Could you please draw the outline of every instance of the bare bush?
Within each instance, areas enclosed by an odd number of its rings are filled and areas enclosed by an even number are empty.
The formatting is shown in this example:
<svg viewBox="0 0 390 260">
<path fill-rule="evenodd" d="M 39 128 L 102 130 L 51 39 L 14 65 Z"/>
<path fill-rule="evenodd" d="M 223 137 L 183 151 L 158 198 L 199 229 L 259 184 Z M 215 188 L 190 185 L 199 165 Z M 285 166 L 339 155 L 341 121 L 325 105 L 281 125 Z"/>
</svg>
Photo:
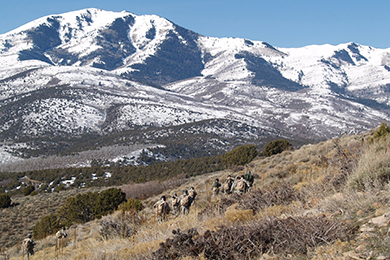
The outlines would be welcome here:
<svg viewBox="0 0 390 260">
<path fill-rule="evenodd" d="M 295 200 L 298 200 L 298 195 L 293 187 L 286 184 L 282 184 L 282 185 L 270 188 L 268 190 L 264 191 L 257 189 L 247 193 L 244 198 L 240 202 L 239 208 L 247 209 L 251 209 L 255 211 L 258 211 L 266 207 L 270 207 L 270 206 L 286 204 L 290 203 Z"/>
<path fill-rule="evenodd" d="M 197 218 L 202 219 L 207 216 L 208 217 L 213 217 L 217 215 L 222 214 L 226 211 L 227 208 L 236 203 L 240 202 L 242 198 L 240 195 L 236 194 L 232 194 L 231 196 L 227 196 L 221 197 L 220 202 L 217 204 L 211 204 L 207 205 L 204 209 L 199 212 Z"/>
<path fill-rule="evenodd" d="M 175 179 L 171 179 L 163 182 L 155 181 L 151 181 L 144 183 L 135 183 L 127 185 L 122 186 L 122 190 L 126 195 L 126 199 L 132 198 L 141 199 L 145 199 L 162 193 L 167 190 L 172 189 L 178 187 L 186 182 L 185 178 L 181 176 L 177 176 Z"/>
<path fill-rule="evenodd" d="M 211 231 L 207 230 L 203 235 L 199 235 L 196 229 L 191 229 L 184 233 L 179 230 L 173 232 L 175 236 L 167 239 L 165 243 L 161 243 L 159 249 L 153 253 L 151 259 L 178 259 L 185 256 L 198 257 L 202 255 L 207 259 L 252 259 L 266 252 L 272 251 L 277 254 L 307 254 L 308 248 L 313 248 L 322 244 L 329 244 L 339 239 L 346 239 L 349 232 L 350 228 L 342 223 L 322 217 L 300 217 L 294 218 L 290 217 L 285 219 L 271 218 L 265 220 L 252 222 L 246 225 L 221 226 L 215 231 Z"/>
<path fill-rule="evenodd" d="M 136 233 L 136 231 L 134 227 L 127 221 L 123 222 L 118 222 L 110 220 L 104 220 L 100 221 L 100 227 L 99 234 L 105 239 L 110 239 L 118 237 L 122 237 L 126 238 L 130 237 Z"/>
<path fill-rule="evenodd" d="M 227 208 L 236 203 L 238 204 L 238 208 L 244 209 L 245 210 L 249 209 L 257 212 L 267 207 L 278 205 L 285 205 L 290 203 L 295 200 L 299 200 L 299 195 L 294 188 L 286 184 L 281 184 L 283 185 L 272 187 L 265 191 L 258 189 L 253 190 L 243 195 L 236 194 L 234 193 L 230 196 L 226 196 L 222 197 L 219 203 L 215 205 L 210 205 L 206 206 L 203 210 L 199 212 L 198 217 L 201 219 L 206 216 L 215 216 L 219 214 L 223 214 Z"/>
<path fill-rule="evenodd" d="M 182 233 L 180 229 L 176 230 L 173 230 L 174 237 L 166 239 L 166 241 L 160 244 L 160 248 L 156 251 L 152 253 L 152 259 L 177 259 L 186 256 L 190 256 L 195 257 L 199 255 L 202 251 L 204 247 L 204 242 L 196 238 L 198 231 L 193 228 L 187 231 Z"/>
</svg>

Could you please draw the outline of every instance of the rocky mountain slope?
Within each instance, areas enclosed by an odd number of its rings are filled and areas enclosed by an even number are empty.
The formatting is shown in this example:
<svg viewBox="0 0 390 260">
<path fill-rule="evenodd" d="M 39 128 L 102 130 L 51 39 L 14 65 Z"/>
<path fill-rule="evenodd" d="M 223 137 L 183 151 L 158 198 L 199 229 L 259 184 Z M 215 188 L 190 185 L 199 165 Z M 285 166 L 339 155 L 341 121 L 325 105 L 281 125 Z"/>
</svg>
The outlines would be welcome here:
<svg viewBox="0 0 390 260">
<path fill-rule="evenodd" d="M 390 51 L 352 43 L 337 45 L 309 46 L 301 48 L 277 48 L 265 42 L 234 38 L 216 38 L 204 36 L 181 27 L 166 19 L 153 15 L 138 16 L 125 11 L 118 13 L 95 9 L 87 9 L 68 13 L 43 17 L 0 36 L 0 131 L 1 153 L 4 162 L 23 157 L 75 152 L 75 145 L 88 149 L 117 144 L 155 143 L 156 138 L 160 136 L 160 145 L 179 142 L 189 149 L 211 153 L 226 151 L 244 143 L 254 143 L 261 146 L 270 139 L 281 137 L 292 139 L 297 143 L 321 140 L 346 133 L 357 133 L 372 128 L 389 119 Z"/>
</svg>

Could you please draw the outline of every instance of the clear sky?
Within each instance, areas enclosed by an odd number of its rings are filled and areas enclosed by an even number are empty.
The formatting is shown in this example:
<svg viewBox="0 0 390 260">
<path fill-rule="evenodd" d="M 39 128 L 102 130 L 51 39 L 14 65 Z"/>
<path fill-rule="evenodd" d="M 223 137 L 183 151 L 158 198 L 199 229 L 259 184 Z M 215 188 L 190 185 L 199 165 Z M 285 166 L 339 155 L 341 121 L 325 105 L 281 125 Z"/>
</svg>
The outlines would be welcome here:
<svg viewBox="0 0 390 260">
<path fill-rule="evenodd" d="M 0 34 L 7 32 L 35 19 L 48 15 L 62 13 L 92 7 L 112 11 L 120 11 L 125 10 L 137 15 L 154 14 L 165 18 L 185 28 L 206 36 L 219 37 L 235 37 L 268 42 L 270 44 L 277 47 L 300 47 L 315 44 L 329 44 L 336 45 L 342 43 L 353 42 L 378 48 L 390 48 L 390 0 L 384 0 L 228 0 L 73 0 L 2 0 L 0 6 Z"/>
</svg>

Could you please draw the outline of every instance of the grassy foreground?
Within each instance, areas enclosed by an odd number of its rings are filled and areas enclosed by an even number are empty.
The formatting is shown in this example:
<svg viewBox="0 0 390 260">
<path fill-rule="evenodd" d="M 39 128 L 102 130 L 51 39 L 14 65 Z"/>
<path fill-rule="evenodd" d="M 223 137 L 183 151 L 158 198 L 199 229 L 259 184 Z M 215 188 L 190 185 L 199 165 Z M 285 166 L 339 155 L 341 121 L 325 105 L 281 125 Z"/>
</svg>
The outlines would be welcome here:
<svg viewBox="0 0 390 260">
<path fill-rule="evenodd" d="M 244 167 L 191 178 L 184 183 L 143 201 L 145 209 L 134 215 L 118 211 L 113 214 L 83 225 L 74 226 L 68 230 L 69 236 L 65 239 L 62 250 L 56 250 L 54 236 L 38 241 L 36 254 L 29 259 L 87 259 L 91 260 L 124 259 L 232 259 L 390 259 L 389 233 L 390 221 L 390 191 L 389 187 L 390 171 L 390 136 L 370 141 L 374 131 L 363 134 L 355 136 L 345 136 L 313 145 L 306 145 L 295 151 L 288 151 L 269 157 L 257 159 Z M 189 215 L 183 218 L 170 216 L 166 222 L 157 224 L 152 206 L 163 193 L 169 199 L 174 192 L 180 193 L 191 186 L 198 190 L 198 198 Z M 252 190 L 243 196 L 224 196 L 212 197 L 211 184 L 217 178 L 224 180 L 228 174 L 240 175 L 250 169 L 257 177 Z M 14 246 L 6 252 L 13 259 L 22 259 L 20 246 Z M 126 232 L 122 227 L 126 222 Z M 132 190 L 123 186 L 124 190 Z"/>
</svg>

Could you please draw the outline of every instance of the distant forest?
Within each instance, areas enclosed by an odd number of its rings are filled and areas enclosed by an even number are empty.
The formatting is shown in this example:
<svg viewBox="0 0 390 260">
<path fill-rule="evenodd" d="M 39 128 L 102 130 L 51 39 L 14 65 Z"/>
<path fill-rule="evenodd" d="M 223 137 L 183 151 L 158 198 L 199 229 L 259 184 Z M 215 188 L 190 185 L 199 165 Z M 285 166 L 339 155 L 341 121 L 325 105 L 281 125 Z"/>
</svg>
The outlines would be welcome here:
<svg viewBox="0 0 390 260">
<path fill-rule="evenodd" d="M 41 192 L 46 192 L 57 191 L 67 188 L 75 188 L 103 186 L 115 186 L 130 183 L 141 183 L 153 180 L 166 180 L 176 176 L 189 177 L 213 172 L 225 169 L 233 165 L 243 165 L 252 161 L 257 154 L 256 145 L 243 145 L 223 155 L 219 155 L 192 159 L 179 160 L 153 164 L 146 166 L 136 166 L 124 165 L 120 162 L 107 165 L 102 161 L 95 160 L 92 167 L 73 168 L 51 169 L 13 173 L 0 173 L 0 193 L 7 191 L 10 194 L 20 193 L 26 187 L 30 185 L 36 186 L 36 191 Z M 243 154 L 250 154 L 250 156 L 243 158 Z M 69 180 L 68 184 L 64 184 L 64 180 Z"/>
</svg>

